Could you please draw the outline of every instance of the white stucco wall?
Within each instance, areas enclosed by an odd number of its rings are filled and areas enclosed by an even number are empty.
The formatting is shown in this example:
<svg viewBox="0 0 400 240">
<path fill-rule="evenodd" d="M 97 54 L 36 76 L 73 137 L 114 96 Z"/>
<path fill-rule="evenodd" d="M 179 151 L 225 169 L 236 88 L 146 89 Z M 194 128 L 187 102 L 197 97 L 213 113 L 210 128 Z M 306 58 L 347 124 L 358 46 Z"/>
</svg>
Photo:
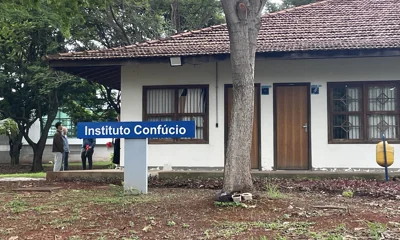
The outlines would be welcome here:
<svg viewBox="0 0 400 240">
<path fill-rule="evenodd" d="M 328 144 L 327 93 L 327 82 L 340 81 L 400 80 L 400 58 L 354 58 L 352 59 L 275 60 L 258 60 L 256 64 L 255 82 L 264 85 L 271 85 L 282 82 L 307 82 L 321 86 L 319 95 L 311 95 L 311 117 L 312 167 L 317 168 L 376 168 L 375 155 L 375 144 Z M 142 86 L 148 85 L 203 84 L 209 84 L 209 144 L 153 144 L 149 144 L 149 166 L 162 166 L 167 163 L 177 167 L 223 167 L 224 155 L 224 84 L 231 83 L 230 66 L 229 61 L 219 62 L 219 82 L 217 87 L 215 75 L 216 71 L 215 62 L 205 63 L 198 65 L 185 65 L 178 67 L 172 67 L 168 64 L 130 64 L 122 67 L 122 121 L 142 121 Z M 272 169 L 274 156 L 273 149 L 273 90 L 270 88 L 270 95 L 261 95 L 261 148 L 262 168 L 267 169 Z M 400 153 L 399 144 L 394 144 L 395 150 L 395 162 L 392 168 L 400 168 Z M 216 114 L 216 94 L 218 90 L 218 114 Z M 127 161 L 135 161 L 134 156 L 128 156 Z"/>
</svg>

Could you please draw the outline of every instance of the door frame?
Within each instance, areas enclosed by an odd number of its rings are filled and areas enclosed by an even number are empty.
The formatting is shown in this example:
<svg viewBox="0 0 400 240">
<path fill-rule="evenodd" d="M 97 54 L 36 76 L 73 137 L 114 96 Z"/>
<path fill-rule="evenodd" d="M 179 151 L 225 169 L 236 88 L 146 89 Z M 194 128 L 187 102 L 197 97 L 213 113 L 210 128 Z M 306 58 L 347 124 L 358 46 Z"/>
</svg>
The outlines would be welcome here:
<svg viewBox="0 0 400 240">
<path fill-rule="evenodd" d="M 292 170 L 296 171 L 296 169 L 282 169 L 277 169 L 278 162 L 277 155 L 277 109 L 276 96 L 277 98 L 276 91 L 276 87 L 283 86 L 306 86 L 307 88 L 307 106 L 308 110 L 307 114 L 307 118 L 308 130 L 307 128 L 308 136 L 308 170 L 312 170 L 312 160 L 311 133 L 311 104 L 310 83 L 308 82 L 300 82 L 296 83 L 274 83 L 273 86 L 273 128 L 274 143 L 273 141 L 274 147 L 273 145 L 274 153 L 274 163 L 273 170 Z M 298 170 L 305 170 L 303 169 L 297 169 Z"/>
<path fill-rule="evenodd" d="M 258 107 L 253 110 L 257 111 L 258 119 L 257 118 L 258 126 L 258 140 L 259 144 L 258 149 L 259 153 L 258 156 L 258 168 L 250 169 L 253 170 L 262 170 L 261 161 L 261 95 L 261 84 L 259 83 L 254 83 L 254 87 L 259 87 L 260 92 L 255 92 L 253 93 L 257 95 L 256 100 Z M 228 104 L 228 88 L 232 88 L 234 84 L 224 84 L 224 164 L 225 166 L 226 154 L 226 148 L 228 136 L 228 122 L 229 120 L 227 114 L 228 116 L 227 102 Z"/>
</svg>

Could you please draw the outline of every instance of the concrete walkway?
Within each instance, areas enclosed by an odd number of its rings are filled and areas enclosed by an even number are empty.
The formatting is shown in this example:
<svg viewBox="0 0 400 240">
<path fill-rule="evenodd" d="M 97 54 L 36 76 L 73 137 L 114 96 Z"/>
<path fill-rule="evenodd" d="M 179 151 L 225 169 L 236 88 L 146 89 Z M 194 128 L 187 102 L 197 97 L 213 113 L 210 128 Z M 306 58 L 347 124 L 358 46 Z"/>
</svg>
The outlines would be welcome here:
<svg viewBox="0 0 400 240">
<path fill-rule="evenodd" d="M 282 178 L 299 179 L 303 178 L 316 179 L 324 179 L 347 178 L 357 178 L 370 179 L 383 180 L 385 179 L 385 175 L 384 171 L 318 171 L 317 170 L 311 171 L 307 171 L 295 170 L 291 171 L 287 170 L 281 170 L 277 171 L 252 171 L 252 176 L 255 177 L 278 178 Z M 157 174 L 161 179 L 174 178 L 208 178 L 223 177 L 223 171 L 161 171 Z M 390 172 L 388 177 L 392 179 L 400 177 L 400 172 Z"/>
<path fill-rule="evenodd" d="M 46 180 L 51 181 L 58 180 L 81 179 L 91 179 L 95 180 L 108 179 L 119 179 L 123 180 L 124 176 L 124 170 L 118 169 L 97 169 L 95 170 L 75 170 L 55 172 L 47 172 L 46 175 Z M 159 171 L 153 170 L 149 170 L 148 173 L 149 176 L 153 176 L 158 175 Z"/>
<path fill-rule="evenodd" d="M 0 178 L 0 182 L 9 182 L 26 181 L 43 181 L 47 179 L 43 178 L 35 178 L 19 177 L 12 177 L 8 178 Z"/>
<path fill-rule="evenodd" d="M 301 179 L 301 178 L 316 179 L 354 178 L 385 180 L 385 175 L 383 171 L 315 171 L 252 171 L 253 177 L 280 178 Z M 125 171 L 117 169 L 105 169 L 99 170 L 79 170 L 55 172 L 47 172 L 46 179 L 50 181 L 55 180 L 82 179 L 92 180 L 94 181 L 104 179 L 114 179 L 123 180 Z M 223 177 L 223 171 L 207 171 L 175 170 L 171 171 L 149 170 L 149 176 L 157 176 L 161 179 L 178 178 L 208 178 Z M 396 178 L 400 178 L 400 172 L 396 171 L 389 174 L 390 179 Z"/>
</svg>

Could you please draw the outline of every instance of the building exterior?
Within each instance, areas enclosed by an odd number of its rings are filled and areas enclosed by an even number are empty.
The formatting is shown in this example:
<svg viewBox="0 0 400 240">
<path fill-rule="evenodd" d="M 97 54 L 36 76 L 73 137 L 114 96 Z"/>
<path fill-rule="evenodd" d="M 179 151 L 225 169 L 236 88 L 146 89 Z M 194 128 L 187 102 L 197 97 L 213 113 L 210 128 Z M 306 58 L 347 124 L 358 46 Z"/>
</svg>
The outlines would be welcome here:
<svg viewBox="0 0 400 240">
<path fill-rule="evenodd" d="M 255 76 L 255 106 L 253 130 L 252 168 L 263 170 L 305 170 L 331 168 L 378 168 L 375 159 L 375 148 L 383 133 L 395 148 L 395 162 L 391 168 L 400 168 L 400 154 L 397 150 L 400 142 L 400 91 L 400 50 L 400 2 L 392 0 L 327 0 L 304 6 L 266 15 L 262 19 L 262 25 L 258 39 Z M 62 54 L 47 57 L 53 68 L 85 77 L 84 73 L 92 70 L 89 79 L 96 71 L 101 77 L 99 82 L 122 90 L 122 121 L 196 120 L 196 137 L 192 139 L 166 140 L 149 140 L 149 166 L 160 166 L 168 163 L 174 167 L 223 167 L 232 98 L 231 73 L 229 55 L 229 41 L 226 24 L 200 30 L 184 33 L 167 38 L 119 48 Z M 122 155 L 122 161 L 134 161 L 134 156 Z"/>
</svg>

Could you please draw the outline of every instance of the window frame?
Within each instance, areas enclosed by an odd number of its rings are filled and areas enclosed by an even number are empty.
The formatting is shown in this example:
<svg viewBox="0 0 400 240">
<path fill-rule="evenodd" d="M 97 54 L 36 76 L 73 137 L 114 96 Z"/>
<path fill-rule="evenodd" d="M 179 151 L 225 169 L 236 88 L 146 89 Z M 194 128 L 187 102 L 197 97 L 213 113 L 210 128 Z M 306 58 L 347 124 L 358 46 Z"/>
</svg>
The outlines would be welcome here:
<svg viewBox="0 0 400 240">
<path fill-rule="evenodd" d="M 335 82 L 327 82 L 327 97 L 328 133 L 328 144 L 374 144 L 379 143 L 382 139 L 368 139 L 369 133 L 368 116 L 374 114 L 392 114 L 396 116 L 397 125 L 396 129 L 397 135 L 397 139 L 386 139 L 392 143 L 400 143 L 400 80 L 393 80 L 389 81 L 357 81 Z M 361 124 L 360 139 L 333 139 L 333 115 L 338 113 L 333 111 L 333 88 L 342 86 L 347 85 L 351 87 L 359 87 L 361 90 L 361 111 L 353 113 L 361 116 L 360 122 Z M 373 86 L 389 86 L 387 85 L 395 86 L 397 90 L 396 95 L 396 106 L 395 111 L 372 111 L 368 110 L 368 87 Z M 350 113 L 348 112 L 342 113 L 347 115 Z"/>
<path fill-rule="evenodd" d="M 157 115 L 161 117 L 170 115 L 174 119 L 171 121 L 178 121 L 179 117 L 188 116 L 199 116 L 203 117 L 204 121 L 203 130 L 204 128 L 203 139 L 182 139 L 178 138 L 174 139 L 149 139 L 148 142 L 150 144 L 209 144 L 209 84 L 199 84 L 193 85 L 189 84 L 187 85 L 159 85 L 143 86 L 142 101 L 142 117 L 143 121 L 148 121 L 147 106 L 147 94 L 148 90 L 153 90 L 157 89 L 161 90 L 170 89 L 175 89 L 174 98 L 174 113 L 167 114 L 151 114 L 152 117 L 157 117 Z M 200 88 L 205 88 L 207 92 L 206 99 L 206 106 L 205 113 L 179 113 L 179 96 L 178 91 L 183 88 L 193 89 Z"/>
</svg>

